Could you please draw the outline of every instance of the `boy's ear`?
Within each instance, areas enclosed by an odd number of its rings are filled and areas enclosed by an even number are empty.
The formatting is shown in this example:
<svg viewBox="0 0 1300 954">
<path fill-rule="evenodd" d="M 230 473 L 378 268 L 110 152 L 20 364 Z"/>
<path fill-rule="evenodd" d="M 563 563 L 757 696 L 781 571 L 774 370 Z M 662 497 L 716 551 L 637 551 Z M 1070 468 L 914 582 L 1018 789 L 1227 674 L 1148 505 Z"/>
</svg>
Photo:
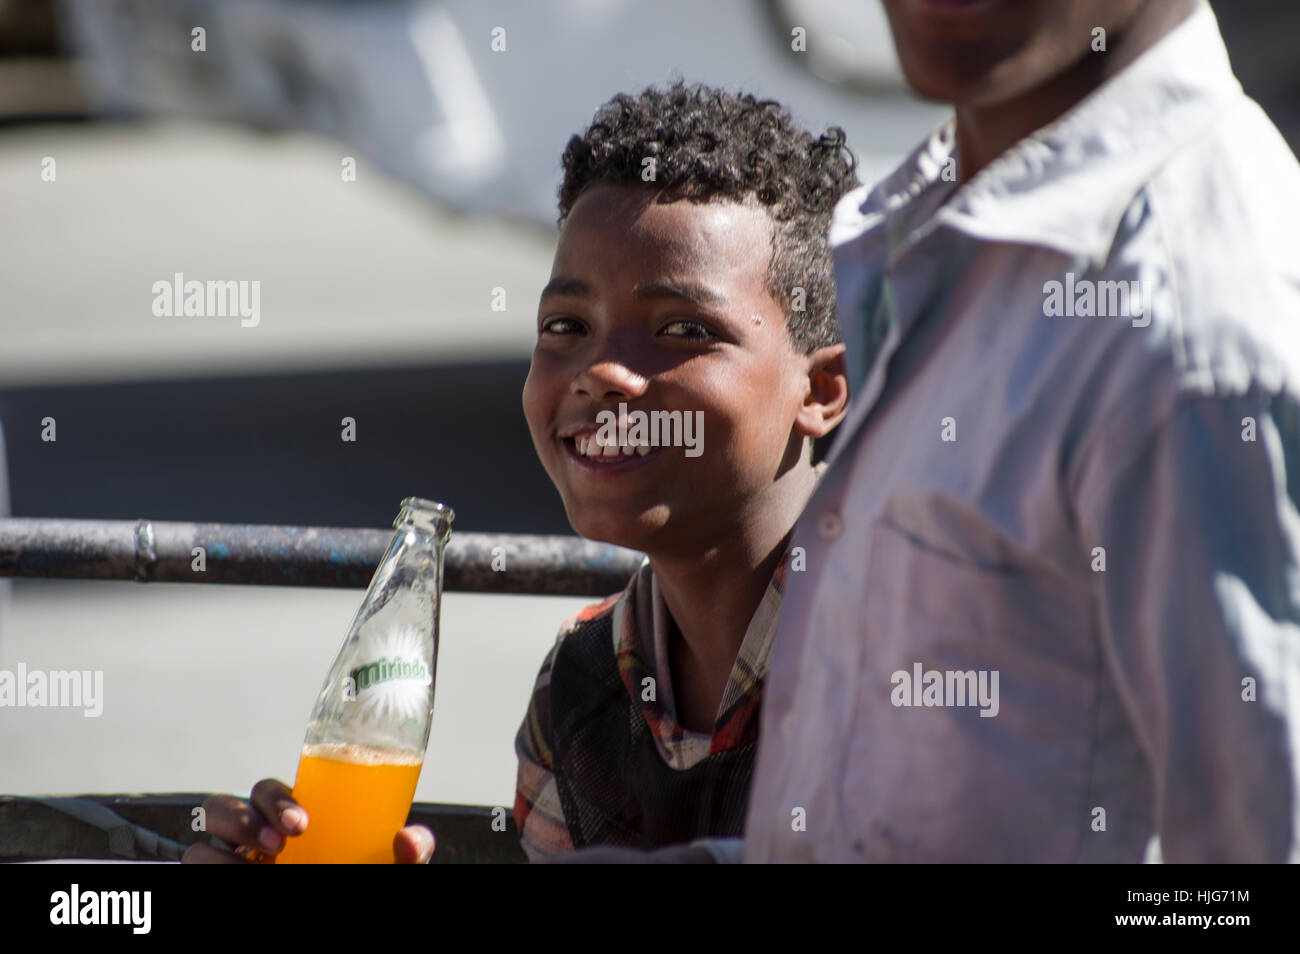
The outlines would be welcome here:
<svg viewBox="0 0 1300 954">
<path fill-rule="evenodd" d="M 796 417 L 795 427 L 798 434 L 816 439 L 824 436 L 836 427 L 847 413 L 849 394 L 845 364 L 846 344 L 839 343 L 816 350 L 806 357 L 808 370 L 808 390 Z"/>
</svg>

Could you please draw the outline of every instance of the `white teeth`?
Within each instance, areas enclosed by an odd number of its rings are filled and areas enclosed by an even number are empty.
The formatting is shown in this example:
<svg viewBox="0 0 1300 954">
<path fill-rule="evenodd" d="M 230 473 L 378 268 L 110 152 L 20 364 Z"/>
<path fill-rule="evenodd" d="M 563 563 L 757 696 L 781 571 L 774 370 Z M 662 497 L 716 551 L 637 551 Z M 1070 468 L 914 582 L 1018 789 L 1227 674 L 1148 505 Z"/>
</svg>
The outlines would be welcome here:
<svg viewBox="0 0 1300 954">
<path fill-rule="evenodd" d="M 578 454 L 589 458 L 612 459 L 635 456 L 646 456 L 653 448 L 647 444 L 618 444 L 604 445 L 599 442 L 596 433 L 583 434 L 573 436 L 574 445 Z"/>
</svg>

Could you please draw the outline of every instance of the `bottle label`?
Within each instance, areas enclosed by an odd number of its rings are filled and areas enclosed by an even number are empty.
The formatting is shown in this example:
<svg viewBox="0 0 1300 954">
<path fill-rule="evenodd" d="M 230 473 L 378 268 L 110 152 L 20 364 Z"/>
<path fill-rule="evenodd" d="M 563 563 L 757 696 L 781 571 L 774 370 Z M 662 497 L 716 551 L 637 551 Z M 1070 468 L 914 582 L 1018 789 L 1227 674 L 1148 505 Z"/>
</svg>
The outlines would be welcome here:
<svg viewBox="0 0 1300 954">
<path fill-rule="evenodd" d="M 417 736 L 428 727 L 431 712 L 434 652 L 432 642 L 417 628 L 408 626 L 390 627 L 373 626 L 361 632 L 338 671 L 337 681 L 324 690 L 313 721 L 370 730 L 399 731 Z"/>
<path fill-rule="evenodd" d="M 427 667 L 421 659 L 392 656 L 379 659 L 353 669 L 349 673 L 350 683 L 356 693 L 380 684 L 396 680 L 414 680 L 423 685 L 428 685 L 431 681 Z"/>
</svg>

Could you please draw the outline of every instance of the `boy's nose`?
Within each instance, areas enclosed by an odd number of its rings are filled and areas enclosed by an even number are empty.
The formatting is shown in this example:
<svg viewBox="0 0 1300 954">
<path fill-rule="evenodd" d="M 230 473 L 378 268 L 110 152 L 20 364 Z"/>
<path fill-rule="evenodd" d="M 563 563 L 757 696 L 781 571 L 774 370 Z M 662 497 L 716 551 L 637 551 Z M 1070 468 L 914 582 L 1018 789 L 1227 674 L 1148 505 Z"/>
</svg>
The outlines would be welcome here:
<svg viewBox="0 0 1300 954">
<path fill-rule="evenodd" d="M 572 392 L 597 399 L 620 397 L 629 399 L 641 396 L 645 392 L 648 382 L 646 378 L 633 371 L 620 362 L 611 360 L 603 360 L 590 365 L 572 381 Z"/>
</svg>

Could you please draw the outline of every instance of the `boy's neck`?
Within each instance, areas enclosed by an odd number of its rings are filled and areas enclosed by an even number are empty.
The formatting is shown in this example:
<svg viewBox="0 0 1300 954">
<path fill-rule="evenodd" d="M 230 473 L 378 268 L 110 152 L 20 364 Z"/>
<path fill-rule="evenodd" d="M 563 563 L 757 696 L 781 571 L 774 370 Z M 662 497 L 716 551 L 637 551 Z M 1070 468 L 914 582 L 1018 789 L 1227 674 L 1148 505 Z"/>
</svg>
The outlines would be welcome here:
<svg viewBox="0 0 1300 954">
<path fill-rule="evenodd" d="M 752 514 L 716 545 L 690 554 L 650 554 L 650 562 L 673 622 L 667 649 L 678 723 L 689 730 L 711 733 L 730 673 L 749 626 L 776 569 L 793 526 L 815 487 L 816 477 L 808 459 L 773 485 L 773 496 L 757 504 Z"/>
<path fill-rule="evenodd" d="M 966 182 L 1017 142 L 1060 117 L 1153 46 L 1199 7 L 1201 0 L 1162 0 L 1144 5 L 1122 29 L 1107 36 L 1107 52 L 1086 54 L 1077 64 L 1054 78 L 1018 96 L 988 105 L 956 103 L 956 135 L 961 181 Z"/>
</svg>

